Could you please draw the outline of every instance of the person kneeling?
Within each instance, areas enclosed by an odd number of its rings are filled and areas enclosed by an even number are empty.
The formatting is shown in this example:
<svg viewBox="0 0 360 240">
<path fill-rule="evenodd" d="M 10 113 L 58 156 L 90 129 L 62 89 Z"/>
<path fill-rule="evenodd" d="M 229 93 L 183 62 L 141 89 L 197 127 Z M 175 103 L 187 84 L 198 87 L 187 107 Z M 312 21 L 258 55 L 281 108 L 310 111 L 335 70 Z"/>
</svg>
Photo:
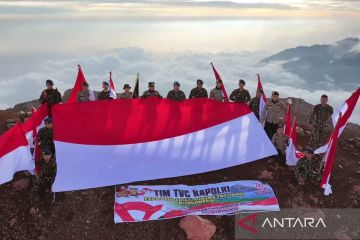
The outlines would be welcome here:
<svg viewBox="0 0 360 240">
<path fill-rule="evenodd" d="M 310 182 L 314 184 L 319 184 L 322 176 L 321 175 L 321 170 L 322 166 L 320 161 L 318 159 L 314 158 L 314 151 L 311 147 L 306 147 L 304 153 L 304 157 L 300 158 L 297 163 L 295 169 L 295 176 L 297 181 L 299 185 L 303 185 L 307 182 Z"/>
<path fill-rule="evenodd" d="M 56 171 L 57 169 L 56 164 L 53 153 L 50 148 L 45 148 L 39 161 L 40 167 L 41 167 L 41 171 L 40 176 L 36 177 L 33 190 L 35 201 L 39 201 L 42 196 L 47 192 L 51 192 L 51 187 L 54 181 L 55 181 Z"/>
</svg>

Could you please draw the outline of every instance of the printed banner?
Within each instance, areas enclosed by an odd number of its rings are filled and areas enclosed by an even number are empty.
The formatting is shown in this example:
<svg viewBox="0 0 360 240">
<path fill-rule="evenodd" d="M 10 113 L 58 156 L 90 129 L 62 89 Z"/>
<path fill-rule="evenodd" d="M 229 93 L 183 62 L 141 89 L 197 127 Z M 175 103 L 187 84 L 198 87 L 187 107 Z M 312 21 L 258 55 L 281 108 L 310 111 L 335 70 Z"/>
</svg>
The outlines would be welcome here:
<svg viewBox="0 0 360 240">
<path fill-rule="evenodd" d="M 233 181 L 231 182 L 225 182 L 214 184 L 192 186 L 182 185 L 170 185 L 148 186 L 137 185 L 125 187 L 117 187 L 115 194 L 114 219 L 115 223 L 168 219 L 190 215 L 230 215 L 242 212 L 280 211 L 278 202 L 271 187 L 267 184 L 262 183 L 258 181 Z"/>
</svg>

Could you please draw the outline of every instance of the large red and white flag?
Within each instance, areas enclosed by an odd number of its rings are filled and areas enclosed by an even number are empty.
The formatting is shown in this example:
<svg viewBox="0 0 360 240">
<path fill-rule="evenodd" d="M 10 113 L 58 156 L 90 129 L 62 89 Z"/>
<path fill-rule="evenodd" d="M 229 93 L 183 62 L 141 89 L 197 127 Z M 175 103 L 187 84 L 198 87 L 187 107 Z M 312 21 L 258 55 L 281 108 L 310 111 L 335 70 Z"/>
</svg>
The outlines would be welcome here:
<svg viewBox="0 0 360 240">
<path fill-rule="evenodd" d="M 211 64 L 216 80 L 217 81 L 215 82 L 222 81 L 222 87 L 221 85 L 222 94 L 225 100 L 225 102 L 229 102 L 229 98 L 225 89 L 224 84 L 224 83 L 221 78 L 218 72 L 214 66 L 212 62 Z"/>
<path fill-rule="evenodd" d="M 70 96 L 67 102 L 68 103 L 73 103 L 77 102 L 77 94 L 81 89 L 82 91 L 82 85 L 85 81 L 86 83 L 86 79 L 84 75 L 80 65 L 78 65 L 78 72 L 75 84 L 72 91 Z"/>
<path fill-rule="evenodd" d="M 289 166 L 294 166 L 296 165 L 298 160 L 303 157 L 303 154 L 299 151 L 297 149 L 297 130 L 296 132 L 297 126 L 297 116 L 295 116 L 294 119 L 293 126 L 292 126 L 288 142 L 288 145 L 286 149 L 286 164 Z"/>
<path fill-rule="evenodd" d="M 336 149 L 341 127 L 342 127 L 342 122 L 341 124 L 342 118 L 343 118 L 341 112 L 339 115 L 337 124 L 336 124 L 333 132 L 329 140 L 329 147 L 327 150 L 323 160 L 325 163 L 322 177 L 320 185 L 324 190 L 324 194 L 327 195 L 332 194 L 332 191 L 331 186 L 329 183 L 329 181 L 333 165 L 335 158 Z"/>
<path fill-rule="evenodd" d="M 110 97 L 114 99 L 116 99 L 116 95 L 115 86 L 112 79 L 112 72 L 109 73 L 109 77 L 110 93 Z"/>
<path fill-rule="evenodd" d="M 259 116 L 262 116 L 264 109 L 265 109 L 266 101 L 267 100 L 266 97 L 262 84 L 260 79 L 260 75 L 258 73 L 257 76 L 258 80 L 257 91 L 260 90 L 262 91 L 262 96 L 260 100 L 259 109 Z"/>
<path fill-rule="evenodd" d="M 26 170 L 33 171 L 35 167 L 34 162 L 32 158 L 29 146 L 23 130 L 21 124 L 17 123 L 15 126 L 10 129 L 0 136 L 0 184 L 2 184 L 12 180 L 15 172 Z"/>
<path fill-rule="evenodd" d="M 333 123 L 334 127 L 338 124 L 339 124 L 338 138 L 340 136 L 347 124 L 354 110 L 360 95 L 360 87 L 354 92 L 353 92 L 351 96 L 333 113 L 332 118 Z M 315 154 L 319 154 L 324 153 L 327 151 L 330 146 L 330 137 L 323 146 L 315 150 Z M 339 117 L 340 113 L 342 116 L 341 121 L 338 122 Z"/>
<path fill-rule="evenodd" d="M 193 99 L 183 102 L 152 98 L 154 99 L 138 99 L 128 100 L 120 99 L 108 102 L 99 101 L 74 104 L 64 104 L 54 106 L 53 116 L 54 120 L 54 138 L 57 160 L 57 175 L 53 188 L 55 192 L 75 190 L 107 186 L 145 180 L 167 178 L 194 174 L 217 170 L 253 161 L 277 154 L 276 150 L 259 124 L 257 119 L 247 104 L 230 103 L 226 104 L 206 99 Z"/>
<path fill-rule="evenodd" d="M 40 128 L 44 127 L 44 121 L 45 119 L 48 115 L 48 109 L 47 104 L 43 104 L 35 111 L 33 111 L 32 116 L 25 121 L 22 125 L 22 127 L 25 133 L 26 138 L 30 147 L 33 148 L 35 147 L 35 142 L 33 137 L 34 135 L 34 131 L 36 128 L 36 133 Z"/>
<path fill-rule="evenodd" d="M 284 134 L 289 137 L 291 136 L 292 127 L 291 112 L 291 104 L 288 104 L 288 106 L 285 117 Z"/>
</svg>

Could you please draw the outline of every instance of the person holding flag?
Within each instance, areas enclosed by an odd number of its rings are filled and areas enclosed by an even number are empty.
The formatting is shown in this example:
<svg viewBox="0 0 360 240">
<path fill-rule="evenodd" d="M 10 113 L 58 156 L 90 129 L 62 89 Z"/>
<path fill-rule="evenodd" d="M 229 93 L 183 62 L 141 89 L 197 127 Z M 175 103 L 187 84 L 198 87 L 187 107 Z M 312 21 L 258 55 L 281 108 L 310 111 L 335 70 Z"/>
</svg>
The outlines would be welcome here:
<svg viewBox="0 0 360 240">
<path fill-rule="evenodd" d="M 82 85 L 82 90 L 80 90 L 77 94 L 77 102 L 83 102 L 94 101 L 95 99 L 94 91 L 90 90 L 88 82 L 83 82 Z"/>
<path fill-rule="evenodd" d="M 203 80 L 199 79 L 197 81 L 197 86 L 190 91 L 189 99 L 196 98 L 208 98 L 208 93 L 206 89 L 202 87 L 204 83 Z"/>
<path fill-rule="evenodd" d="M 43 104 L 48 104 L 49 116 L 51 116 L 51 110 L 53 105 L 56 104 L 57 104 L 62 102 L 62 98 L 61 94 L 57 89 L 53 87 L 54 85 L 54 84 L 52 80 L 48 79 L 47 81 L 46 79 L 46 89 L 42 91 L 41 95 L 39 99 L 40 103 Z"/>
<path fill-rule="evenodd" d="M 283 130 L 283 125 L 279 125 L 276 133 L 274 134 L 272 138 L 272 142 L 278 152 L 278 160 L 284 163 L 285 166 L 285 161 L 284 162 L 285 156 L 285 151 L 288 140 L 288 137 L 284 134 Z"/>
<path fill-rule="evenodd" d="M 55 146 L 53 140 L 53 123 L 52 118 L 49 117 L 44 120 L 45 126 L 38 131 L 37 135 L 37 139 L 39 143 L 39 145 L 40 151 L 41 151 L 46 148 L 50 149 L 51 151 L 55 153 Z"/>
<path fill-rule="evenodd" d="M 222 86 L 223 86 L 222 80 L 217 80 L 216 83 L 216 87 L 210 91 L 210 99 L 220 102 L 225 102 L 225 98 L 223 94 Z"/>
<path fill-rule="evenodd" d="M 249 106 L 253 111 L 255 115 L 258 120 L 260 119 L 260 103 L 263 93 L 262 89 L 258 89 L 256 93 L 256 97 L 252 98 L 249 102 Z"/>
<path fill-rule="evenodd" d="M 314 158 L 314 151 L 311 147 L 306 147 L 304 152 L 304 156 L 298 160 L 298 161 L 295 168 L 295 177 L 299 185 L 303 186 L 306 182 L 310 182 L 316 185 L 320 183 L 321 177 L 321 170 L 322 166 L 320 161 L 316 158 Z"/>
<path fill-rule="evenodd" d="M 175 81 L 173 85 L 173 90 L 170 90 L 167 95 L 167 98 L 171 100 L 180 101 L 182 101 L 186 99 L 186 97 L 183 91 L 181 90 L 180 89 L 180 83 L 176 81 Z"/>
<path fill-rule="evenodd" d="M 328 105 L 328 96 L 324 94 L 324 95 L 321 96 L 320 103 L 315 106 L 311 114 L 309 124 L 310 122 L 311 134 L 310 141 L 309 145 L 315 149 L 321 146 L 326 141 L 327 137 L 328 126 L 328 122 L 331 118 L 331 114 L 332 115 L 334 111 L 332 106 Z"/>
<path fill-rule="evenodd" d="M 148 88 L 150 88 L 146 91 L 145 91 L 141 97 L 144 98 L 148 98 L 153 97 L 162 98 L 162 97 L 159 92 L 155 90 L 155 83 L 153 82 L 149 82 L 148 84 Z"/>
</svg>

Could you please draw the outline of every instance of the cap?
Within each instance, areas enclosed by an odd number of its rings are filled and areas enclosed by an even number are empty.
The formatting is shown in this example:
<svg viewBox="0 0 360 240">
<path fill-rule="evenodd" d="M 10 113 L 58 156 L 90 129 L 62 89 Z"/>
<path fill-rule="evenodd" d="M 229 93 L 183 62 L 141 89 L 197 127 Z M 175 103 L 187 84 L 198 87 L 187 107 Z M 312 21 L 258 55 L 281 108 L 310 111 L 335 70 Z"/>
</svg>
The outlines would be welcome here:
<svg viewBox="0 0 360 240">
<path fill-rule="evenodd" d="M 44 121 L 45 125 L 47 123 L 53 123 L 53 121 L 51 117 L 47 117 Z"/>
<path fill-rule="evenodd" d="M 180 86 L 180 83 L 176 81 L 175 81 L 173 85 L 176 86 Z"/>
<path fill-rule="evenodd" d="M 314 149 L 310 147 L 305 147 L 304 150 L 304 152 L 312 154 L 314 154 Z"/>
<path fill-rule="evenodd" d="M 203 84 L 203 80 L 199 79 L 197 80 L 197 84 Z"/>
<path fill-rule="evenodd" d="M 329 97 L 325 94 L 324 94 L 320 97 L 323 98 L 327 98 Z"/>
<path fill-rule="evenodd" d="M 109 83 L 105 81 L 101 83 L 104 85 L 110 86 L 109 85 Z"/>
<path fill-rule="evenodd" d="M 124 89 L 126 88 L 131 89 L 130 85 L 128 84 L 124 84 L 123 90 Z"/>
<path fill-rule="evenodd" d="M 84 82 L 83 81 L 82 86 L 84 86 L 88 87 L 90 85 L 86 82 Z"/>
<path fill-rule="evenodd" d="M 52 80 L 48 79 L 47 81 L 46 79 L 46 85 L 50 85 L 53 86 L 54 84 Z"/>
<path fill-rule="evenodd" d="M 222 82 L 221 78 L 220 80 L 217 80 L 216 83 L 222 83 Z"/>
<path fill-rule="evenodd" d="M 279 93 L 277 91 L 273 91 L 272 94 L 274 96 L 279 96 Z"/>
<path fill-rule="evenodd" d="M 155 83 L 153 82 L 149 82 L 148 85 L 150 87 L 155 86 Z"/>
<path fill-rule="evenodd" d="M 241 79 L 240 78 L 239 83 L 246 84 L 245 80 Z"/>
</svg>

